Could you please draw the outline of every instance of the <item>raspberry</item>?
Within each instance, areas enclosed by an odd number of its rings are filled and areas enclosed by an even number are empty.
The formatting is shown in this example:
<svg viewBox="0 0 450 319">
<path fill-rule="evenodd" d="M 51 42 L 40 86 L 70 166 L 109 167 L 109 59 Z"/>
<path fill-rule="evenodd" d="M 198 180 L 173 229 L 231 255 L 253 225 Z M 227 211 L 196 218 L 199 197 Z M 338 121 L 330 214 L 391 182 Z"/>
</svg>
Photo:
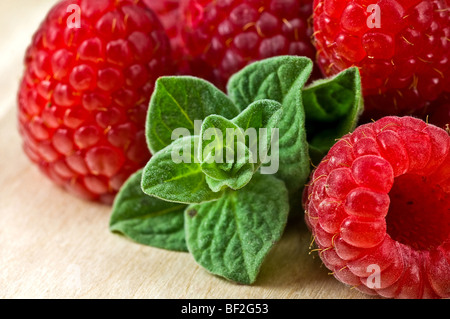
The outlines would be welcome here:
<svg viewBox="0 0 450 319">
<path fill-rule="evenodd" d="M 337 279 L 366 293 L 391 298 L 450 298 L 450 136 L 442 129 L 413 117 L 399 117 L 389 116 L 369 124 L 364 124 L 337 142 L 312 174 L 310 183 L 304 190 L 305 221 L 312 232 L 321 260 Z"/>
<path fill-rule="evenodd" d="M 449 82 L 450 72 L 449 64 L 450 54 L 450 15 L 448 10 L 449 4 L 448 0 L 398 1 L 380 0 L 376 1 L 322 0 L 314 0 L 314 25 L 315 43 L 318 53 L 318 63 L 324 74 L 328 76 L 355 65 L 359 67 L 361 71 L 366 111 L 363 119 L 375 119 L 389 115 L 409 115 L 418 110 L 427 106 L 445 92 L 450 92 Z"/>
<path fill-rule="evenodd" d="M 191 67 L 195 75 L 205 78 L 223 89 L 231 75 L 250 63 L 262 59 L 279 55 L 300 55 L 315 58 L 315 49 L 311 42 L 312 27 L 309 27 L 308 20 L 312 14 L 312 0 L 215 0 L 184 0 L 182 8 L 182 34 Z"/>
<path fill-rule="evenodd" d="M 53 7 L 35 34 L 27 51 L 25 59 L 25 70 L 19 93 L 19 125 L 26 154 L 50 178 L 70 192 L 87 199 L 110 203 L 122 184 L 129 175 L 144 165 L 150 157 L 145 143 L 144 128 L 146 112 L 156 78 L 166 72 L 166 65 L 170 65 L 170 47 L 167 36 L 155 14 L 139 1 L 119 1 L 109 0 L 95 1 L 71 0 L 60 2 Z M 80 25 L 73 27 L 69 22 L 76 21 L 68 6 L 76 4 L 80 9 Z"/>
<path fill-rule="evenodd" d="M 431 105 L 429 113 L 429 122 L 446 130 L 450 133 L 450 92 L 447 96 L 443 96 L 438 100 Z"/>
<path fill-rule="evenodd" d="M 180 9 L 180 4 L 181 0 L 143 0 L 146 5 L 155 12 L 162 23 L 170 40 L 172 51 L 172 60 L 176 67 L 175 72 L 179 74 L 189 74 L 190 72 L 186 61 L 185 54 L 186 54 L 182 38 L 180 32 L 180 18 L 181 14 Z"/>
</svg>

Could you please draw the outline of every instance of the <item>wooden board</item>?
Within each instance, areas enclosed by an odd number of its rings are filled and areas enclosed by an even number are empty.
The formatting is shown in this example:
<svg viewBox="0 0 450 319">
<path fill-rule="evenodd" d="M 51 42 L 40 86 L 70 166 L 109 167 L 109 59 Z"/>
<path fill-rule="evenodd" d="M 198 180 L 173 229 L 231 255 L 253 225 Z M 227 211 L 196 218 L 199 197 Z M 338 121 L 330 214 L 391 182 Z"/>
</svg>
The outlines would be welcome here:
<svg viewBox="0 0 450 319">
<path fill-rule="evenodd" d="M 251 286 L 234 284 L 210 274 L 196 264 L 189 254 L 170 252 L 137 244 L 109 232 L 108 227 L 110 207 L 80 200 L 66 193 L 52 184 L 31 164 L 22 151 L 16 123 L 16 92 L 22 69 L 22 57 L 30 38 L 43 16 L 55 1 L 43 0 L 0 1 L 0 27 L 2 60 L 0 68 L 0 298 L 231 298 L 245 299 L 250 298 L 366 298 L 368 297 L 338 282 L 321 263 L 315 252 L 309 255 L 310 234 L 301 218 L 291 221 L 282 240 L 276 245 L 268 257 L 255 284 Z"/>
</svg>

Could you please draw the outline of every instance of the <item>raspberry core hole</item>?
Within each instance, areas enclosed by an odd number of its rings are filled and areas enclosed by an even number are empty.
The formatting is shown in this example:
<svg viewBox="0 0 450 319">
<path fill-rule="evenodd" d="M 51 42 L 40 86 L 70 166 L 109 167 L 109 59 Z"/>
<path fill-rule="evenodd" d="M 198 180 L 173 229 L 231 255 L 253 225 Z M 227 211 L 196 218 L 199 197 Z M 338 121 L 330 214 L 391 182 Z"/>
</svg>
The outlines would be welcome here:
<svg viewBox="0 0 450 319">
<path fill-rule="evenodd" d="M 412 174 L 405 174 L 395 179 L 394 184 L 389 194 L 391 203 L 386 217 L 387 231 L 391 238 L 416 250 L 431 250 L 435 249 L 450 238 L 450 194 L 446 193 L 440 185 L 436 183 L 428 177 Z"/>
</svg>

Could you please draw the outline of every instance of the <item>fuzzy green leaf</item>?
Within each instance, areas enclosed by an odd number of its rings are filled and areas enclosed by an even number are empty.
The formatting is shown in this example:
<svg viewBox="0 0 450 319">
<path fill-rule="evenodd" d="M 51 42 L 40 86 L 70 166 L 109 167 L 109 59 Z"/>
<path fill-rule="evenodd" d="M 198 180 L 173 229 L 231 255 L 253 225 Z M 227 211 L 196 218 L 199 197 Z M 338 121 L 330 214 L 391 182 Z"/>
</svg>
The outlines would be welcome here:
<svg viewBox="0 0 450 319">
<path fill-rule="evenodd" d="M 294 88 L 298 87 L 302 88 L 306 83 L 312 71 L 313 63 L 309 58 L 293 56 L 279 56 L 252 63 L 233 75 L 228 82 L 227 89 L 228 95 L 235 104 L 242 110 L 255 101 L 263 99 L 269 99 L 282 103 Z"/>
<path fill-rule="evenodd" d="M 189 251 L 197 262 L 208 271 L 212 273 L 233 281 L 245 284 L 250 284 L 254 282 L 265 258 L 273 246 L 281 237 L 287 222 L 289 209 L 288 198 L 288 193 L 284 183 L 271 175 L 255 174 L 251 182 L 239 191 L 228 191 L 217 201 L 194 205 L 190 205 L 185 212 L 186 240 Z"/>
<path fill-rule="evenodd" d="M 203 172 L 207 175 L 206 180 L 209 186 L 215 193 L 227 187 L 236 190 L 245 186 L 251 179 L 255 171 L 254 167 L 254 163 L 252 163 L 252 155 L 249 149 L 242 142 L 237 142 L 233 149 L 227 146 L 226 147 L 210 153 L 201 165 Z M 225 153 L 227 158 L 231 154 L 238 154 L 237 157 L 239 159 L 227 162 L 225 161 L 218 163 L 216 158 L 217 152 Z"/>
<path fill-rule="evenodd" d="M 290 194 L 296 193 L 304 184 L 310 173 L 310 164 L 305 127 L 305 118 L 302 99 L 302 89 L 311 74 L 313 64 L 311 60 L 303 57 L 287 56 L 280 56 L 253 63 L 231 77 L 227 85 L 228 95 L 239 108 L 261 99 L 270 99 L 281 103 L 283 107 L 283 115 L 278 125 L 279 129 L 279 169 L 276 176 L 285 182 Z"/>
<path fill-rule="evenodd" d="M 202 124 L 200 146 L 201 153 L 200 158 L 202 170 L 209 177 L 207 181 L 210 187 L 215 191 L 227 186 L 235 190 L 243 187 L 249 182 L 253 174 L 267 158 L 271 147 L 271 134 L 280 119 L 282 112 L 281 104 L 275 101 L 267 100 L 261 100 L 253 103 L 238 116 L 231 121 L 219 115 L 209 115 Z"/>
<path fill-rule="evenodd" d="M 258 100 L 252 103 L 234 119 L 231 121 L 244 130 L 246 138 L 246 144 L 252 153 L 256 158 L 256 165 L 255 169 L 259 168 L 261 164 L 273 161 L 279 162 L 278 146 L 279 132 L 279 122 L 281 121 L 283 114 L 283 109 L 281 103 L 271 100 L 264 99 L 262 100 Z M 250 139 L 252 129 L 256 134 L 257 138 Z M 279 168 L 277 163 L 277 166 L 275 170 Z"/>
<path fill-rule="evenodd" d="M 201 131 L 200 148 L 201 153 L 200 158 L 202 171 L 207 175 L 207 182 L 211 189 L 217 192 L 227 186 L 233 189 L 238 189 L 243 187 L 250 181 L 254 171 L 254 165 L 251 152 L 245 144 L 245 138 L 241 129 L 231 121 L 219 115 L 210 115 L 204 120 Z"/>
<path fill-rule="evenodd" d="M 361 80 L 358 68 L 352 67 L 341 72 L 334 77 L 316 81 L 310 86 L 304 89 L 303 96 L 306 118 L 306 124 L 308 139 L 310 146 L 311 153 L 316 155 L 312 162 L 317 162 L 322 158 L 337 139 L 350 132 L 353 131 L 363 110 L 363 102 L 361 84 Z"/>
<path fill-rule="evenodd" d="M 143 191 L 147 194 L 167 201 L 191 204 L 218 199 L 222 194 L 221 192 L 213 192 L 209 187 L 206 181 L 206 177 L 201 168 L 198 156 L 199 136 L 188 136 L 177 140 L 162 150 L 153 155 L 145 167 L 141 184 Z"/>
<path fill-rule="evenodd" d="M 199 135 L 201 122 L 196 123 L 196 121 L 200 121 L 212 114 L 218 114 L 230 119 L 238 115 L 239 110 L 226 95 L 212 84 L 199 78 L 184 76 L 161 77 L 156 81 L 155 88 L 150 101 L 149 110 L 147 114 L 146 129 L 146 136 L 148 145 L 152 155 L 169 145 L 180 136 L 172 136 L 175 129 L 183 129 L 187 132 L 183 136 L 192 135 Z"/>
<path fill-rule="evenodd" d="M 272 128 L 276 127 L 282 116 L 282 104 L 274 100 L 262 99 L 251 103 L 236 117 L 232 119 L 233 124 L 234 123 L 245 131 L 250 128 L 254 128 L 257 130 L 261 128 Z"/>
<path fill-rule="evenodd" d="M 184 212 L 187 206 L 182 204 L 168 202 L 146 195 L 141 188 L 142 169 L 131 176 L 124 184 L 115 199 L 110 220 L 109 228 L 111 232 L 118 233 L 134 241 L 145 245 L 169 250 L 180 251 L 187 251 L 184 227 Z"/>
</svg>

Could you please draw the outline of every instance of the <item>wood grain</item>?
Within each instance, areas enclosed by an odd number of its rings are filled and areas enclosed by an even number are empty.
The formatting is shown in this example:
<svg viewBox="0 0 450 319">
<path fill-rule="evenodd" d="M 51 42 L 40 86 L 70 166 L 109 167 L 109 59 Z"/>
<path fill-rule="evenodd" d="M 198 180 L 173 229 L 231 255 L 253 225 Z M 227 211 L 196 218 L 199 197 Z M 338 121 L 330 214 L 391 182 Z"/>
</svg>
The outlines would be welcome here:
<svg viewBox="0 0 450 319">
<path fill-rule="evenodd" d="M 45 13 L 55 1 L 18 0 L 14 1 L 2 1 L 0 5 L 0 32 L 3 39 L 10 39 L 15 46 L 9 47 L 2 41 L 2 57 L 0 65 L 0 280 L 0 298 L 231 298 L 368 298 L 363 294 L 340 283 L 332 277 L 314 254 L 309 254 L 310 235 L 303 222 L 301 217 L 291 221 L 282 239 L 274 248 L 266 260 L 256 283 L 251 286 L 238 285 L 212 275 L 197 265 L 189 254 L 170 252 L 137 244 L 117 235 L 110 233 L 108 227 L 110 207 L 77 199 L 58 188 L 49 181 L 31 164 L 22 151 L 16 123 L 16 91 L 21 74 L 23 53 L 32 34 Z"/>
</svg>

